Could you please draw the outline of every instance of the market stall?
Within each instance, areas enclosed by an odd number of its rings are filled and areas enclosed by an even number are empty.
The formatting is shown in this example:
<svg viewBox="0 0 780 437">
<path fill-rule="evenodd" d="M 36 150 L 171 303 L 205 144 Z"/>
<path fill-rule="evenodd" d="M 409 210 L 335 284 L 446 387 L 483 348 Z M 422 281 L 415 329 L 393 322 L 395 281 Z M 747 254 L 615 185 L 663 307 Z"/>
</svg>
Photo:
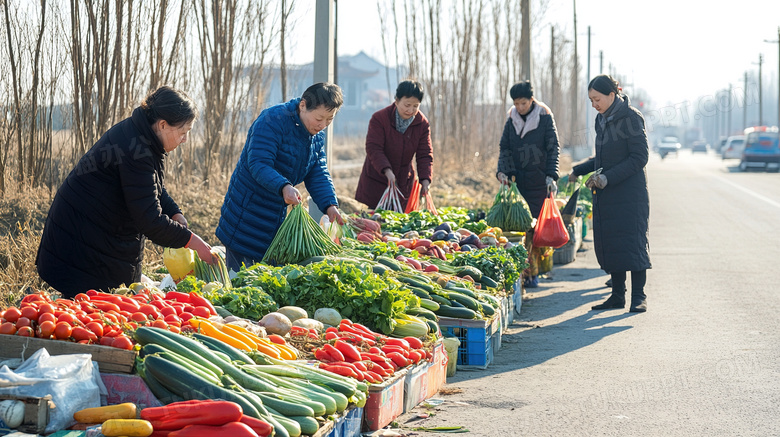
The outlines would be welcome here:
<svg viewBox="0 0 780 437">
<path fill-rule="evenodd" d="M 434 395 L 446 381 L 449 357 L 444 338 L 458 339 L 457 366 L 488 366 L 500 344 L 500 335 L 512 321 L 521 271 L 528 265 L 524 245 L 511 243 L 498 226 L 489 226 L 478 212 L 457 208 L 403 213 L 381 210 L 362 216 L 350 216 L 345 226 L 314 223 L 304 210 L 293 208 L 268 253 L 266 262 L 243 268 L 231 281 L 223 262 L 213 266 L 201 262 L 191 250 L 165 250 L 165 261 L 175 285 L 167 287 L 137 284 L 106 293 L 89 290 L 70 301 L 39 293 L 27 295 L 16 306 L 3 309 L 0 325 L 0 358 L 27 358 L 38 349 L 51 360 L 80 356 L 93 364 L 84 367 L 100 396 L 69 399 L 24 395 L 25 387 L 0 387 L 0 395 L 23 401 L 23 422 L 11 424 L 34 432 L 83 431 L 84 435 L 186 436 L 206 430 L 251 435 L 352 435 L 386 426 L 399 415 Z M 32 406 L 55 405 L 56 421 L 33 415 Z M 224 414 L 215 418 L 199 410 L 223 401 Z M 19 404 L 12 404 L 8 411 L 18 412 Z"/>
</svg>

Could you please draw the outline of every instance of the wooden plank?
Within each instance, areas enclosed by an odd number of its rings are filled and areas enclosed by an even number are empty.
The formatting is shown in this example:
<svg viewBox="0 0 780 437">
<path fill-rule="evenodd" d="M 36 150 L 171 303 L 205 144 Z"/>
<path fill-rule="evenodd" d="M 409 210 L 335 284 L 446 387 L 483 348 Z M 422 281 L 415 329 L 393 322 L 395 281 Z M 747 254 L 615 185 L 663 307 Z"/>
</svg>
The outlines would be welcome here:
<svg viewBox="0 0 780 437">
<path fill-rule="evenodd" d="M 81 354 L 90 354 L 93 361 L 97 362 L 101 372 L 114 373 L 132 373 L 137 352 L 107 346 L 88 344 L 83 344 L 58 340 L 50 340 L 12 335 L 0 335 L 0 353 L 5 358 L 29 358 L 33 353 L 42 348 L 46 348 L 50 355 Z"/>
</svg>

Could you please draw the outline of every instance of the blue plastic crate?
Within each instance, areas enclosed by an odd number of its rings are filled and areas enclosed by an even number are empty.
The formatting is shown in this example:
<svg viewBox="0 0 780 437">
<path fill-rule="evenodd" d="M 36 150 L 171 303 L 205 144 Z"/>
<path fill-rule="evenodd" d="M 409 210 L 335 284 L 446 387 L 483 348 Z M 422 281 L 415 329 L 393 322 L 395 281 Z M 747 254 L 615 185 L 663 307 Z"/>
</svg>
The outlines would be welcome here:
<svg viewBox="0 0 780 437">
<path fill-rule="evenodd" d="M 457 337 L 460 341 L 460 345 L 458 349 L 458 366 L 473 366 L 483 368 L 487 367 L 492 361 L 493 357 L 493 343 L 492 339 L 491 324 L 486 327 L 440 327 L 444 330 L 451 336 Z"/>
<path fill-rule="evenodd" d="M 361 434 L 361 428 L 363 416 L 363 408 L 353 407 L 348 410 L 344 416 L 339 418 L 334 425 L 334 427 L 326 437 L 359 437 Z"/>
</svg>

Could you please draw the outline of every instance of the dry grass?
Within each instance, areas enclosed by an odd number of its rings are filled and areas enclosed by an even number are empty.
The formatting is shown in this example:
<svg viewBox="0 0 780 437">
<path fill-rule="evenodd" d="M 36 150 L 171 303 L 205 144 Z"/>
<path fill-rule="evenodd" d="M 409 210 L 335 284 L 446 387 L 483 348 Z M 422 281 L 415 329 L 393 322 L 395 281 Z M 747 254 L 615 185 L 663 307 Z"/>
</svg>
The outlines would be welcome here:
<svg viewBox="0 0 780 437">
<path fill-rule="evenodd" d="M 35 267 L 35 258 L 47 212 L 53 196 L 47 189 L 29 189 L 9 192 L 5 199 L 0 199 L 0 308 L 16 303 L 22 295 L 32 290 L 51 290 L 38 276 Z M 439 206 L 451 205 L 472 208 L 487 208 L 492 200 L 497 186 L 494 176 L 495 157 L 437 157 L 434 170 L 434 182 L 431 189 L 435 204 Z M 220 244 L 215 235 L 229 175 L 218 178 L 219 182 L 206 186 L 199 181 L 193 180 L 188 182 L 168 185 L 169 192 L 183 210 L 193 230 L 211 244 Z M 348 212 L 347 205 L 354 195 L 365 154 L 361 139 L 341 142 L 334 146 L 332 172 L 337 194 Z M 162 266 L 161 248 L 147 241 L 144 274 L 155 278 L 155 271 Z M 569 162 L 562 162 L 562 172 L 567 171 L 570 166 Z M 301 186 L 302 193 L 306 196 L 305 189 Z"/>
</svg>

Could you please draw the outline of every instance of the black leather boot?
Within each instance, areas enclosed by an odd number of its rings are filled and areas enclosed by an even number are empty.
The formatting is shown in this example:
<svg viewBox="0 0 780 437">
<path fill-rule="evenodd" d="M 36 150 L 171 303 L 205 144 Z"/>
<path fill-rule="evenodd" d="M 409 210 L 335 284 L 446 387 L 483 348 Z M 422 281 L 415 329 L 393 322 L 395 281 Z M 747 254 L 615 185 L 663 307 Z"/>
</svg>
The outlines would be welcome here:
<svg viewBox="0 0 780 437">
<path fill-rule="evenodd" d="M 643 291 L 636 291 L 632 290 L 631 303 L 630 307 L 629 312 L 647 312 L 647 305 L 646 296 Z"/>
<path fill-rule="evenodd" d="M 621 292 L 623 293 L 617 292 L 613 289 L 611 296 L 604 302 L 600 304 L 591 307 L 594 310 L 619 309 L 625 307 L 625 289 Z"/>
</svg>

